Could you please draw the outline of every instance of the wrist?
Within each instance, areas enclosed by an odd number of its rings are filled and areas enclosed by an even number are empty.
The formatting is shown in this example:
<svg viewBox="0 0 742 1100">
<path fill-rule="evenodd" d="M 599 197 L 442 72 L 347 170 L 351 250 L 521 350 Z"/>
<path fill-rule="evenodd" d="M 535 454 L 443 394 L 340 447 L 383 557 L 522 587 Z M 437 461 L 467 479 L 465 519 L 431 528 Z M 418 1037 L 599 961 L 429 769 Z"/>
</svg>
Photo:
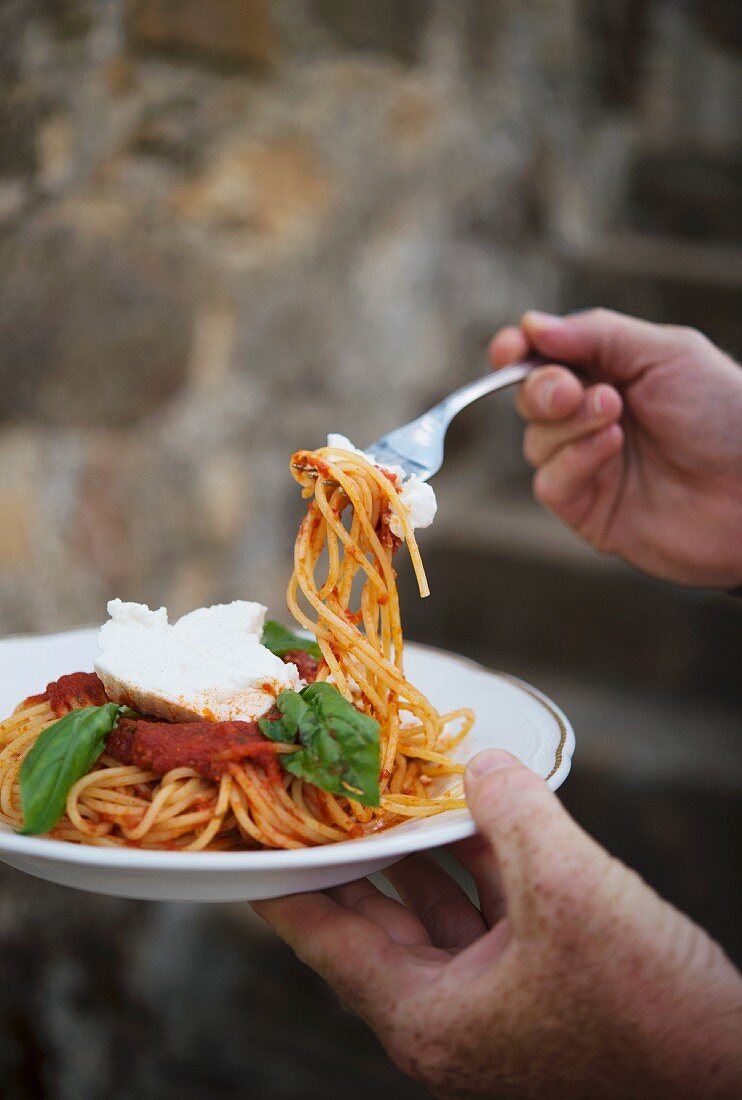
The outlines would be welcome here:
<svg viewBox="0 0 742 1100">
<path fill-rule="evenodd" d="M 710 1100 L 717 1097 L 742 1096 L 742 1052 L 740 1046 L 740 1035 L 742 1031 L 742 1002 L 735 1004 L 721 1005 L 702 1020 L 687 1020 L 668 1046 L 666 1054 L 667 1071 L 661 1075 L 666 1079 L 670 1090 L 668 1094 L 677 1098 L 703 1096 Z"/>
<path fill-rule="evenodd" d="M 708 964 L 700 974 L 686 976 L 685 988 L 680 996 L 675 992 L 663 1009 L 659 1004 L 654 1007 L 645 1029 L 649 1053 L 657 1073 L 658 1095 L 678 1098 L 702 1096 L 709 1099 L 742 1095 L 742 977 L 716 945 L 708 941 L 712 952 Z"/>
</svg>

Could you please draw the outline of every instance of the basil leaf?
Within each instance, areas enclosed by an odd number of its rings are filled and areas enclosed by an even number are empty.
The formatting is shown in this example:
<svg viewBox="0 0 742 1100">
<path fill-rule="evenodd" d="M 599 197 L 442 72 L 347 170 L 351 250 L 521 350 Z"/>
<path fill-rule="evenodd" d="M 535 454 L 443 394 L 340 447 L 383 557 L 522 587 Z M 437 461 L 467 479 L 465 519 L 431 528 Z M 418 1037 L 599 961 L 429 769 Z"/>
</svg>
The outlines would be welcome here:
<svg viewBox="0 0 742 1100">
<path fill-rule="evenodd" d="M 295 633 L 276 621 L 268 620 L 264 625 L 261 640 L 261 644 L 280 657 L 293 650 L 302 650 L 307 652 L 317 659 L 321 659 L 321 651 L 317 643 Z"/>
<path fill-rule="evenodd" d="M 119 717 L 125 717 L 137 720 L 142 719 L 142 714 L 127 705 L 121 705 L 119 708 Z"/>
<path fill-rule="evenodd" d="M 104 748 L 106 738 L 116 725 L 120 711 L 118 704 L 107 704 L 76 709 L 61 718 L 43 731 L 23 761 L 20 772 L 20 792 L 23 815 L 23 828 L 19 831 L 24 835 L 48 833 L 63 814 L 68 793 L 76 781 L 87 773 Z"/>
<path fill-rule="evenodd" d="M 273 740 L 299 744 L 295 752 L 281 755 L 280 760 L 286 770 L 328 792 L 353 798 L 363 805 L 378 806 L 380 801 L 379 783 L 380 761 L 379 725 L 376 720 L 360 712 L 331 684 L 319 682 L 308 685 L 299 693 L 288 691 L 281 693 L 275 702 L 282 716 L 273 722 L 262 718 L 259 722 L 261 733 Z"/>
<path fill-rule="evenodd" d="M 271 740 L 287 743 L 295 742 L 302 722 L 305 727 L 316 720 L 310 708 L 299 693 L 292 691 L 285 691 L 278 696 L 276 701 L 281 713 L 281 717 L 273 720 L 260 718 L 258 722 L 261 732 Z"/>
</svg>

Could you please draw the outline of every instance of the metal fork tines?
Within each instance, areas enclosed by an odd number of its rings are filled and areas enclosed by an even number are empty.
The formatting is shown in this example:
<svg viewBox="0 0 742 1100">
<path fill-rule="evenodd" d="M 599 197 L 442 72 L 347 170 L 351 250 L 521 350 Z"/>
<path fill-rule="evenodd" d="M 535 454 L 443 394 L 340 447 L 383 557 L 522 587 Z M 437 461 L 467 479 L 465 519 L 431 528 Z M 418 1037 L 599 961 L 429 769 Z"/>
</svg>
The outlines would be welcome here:
<svg viewBox="0 0 742 1100">
<path fill-rule="evenodd" d="M 443 462 L 446 431 L 454 417 L 467 406 L 487 394 L 521 382 L 544 361 L 536 357 L 509 366 L 462 386 L 415 420 L 388 433 L 364 450 L 374 458 L 377 465 L 386 468 L 393 466 L 402 467 L 406 477 L 414 474 L 422 480 L 427 480 L 439 471 Z M 303 467 L 312 476 L 317 476 L 317 472 Z"/>
</svg>

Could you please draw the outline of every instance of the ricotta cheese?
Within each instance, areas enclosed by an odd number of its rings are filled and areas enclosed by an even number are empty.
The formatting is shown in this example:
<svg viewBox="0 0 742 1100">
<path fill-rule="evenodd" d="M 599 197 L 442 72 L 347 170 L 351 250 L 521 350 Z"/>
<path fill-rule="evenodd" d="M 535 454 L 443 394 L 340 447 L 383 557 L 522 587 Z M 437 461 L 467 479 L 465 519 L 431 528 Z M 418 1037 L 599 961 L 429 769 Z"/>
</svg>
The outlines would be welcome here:
<svg viewBox="0 0 742 1100">
<path fill-rule="evenodd" d="M 434 491 L 428 483 L 423 481 L 413 473 L 402 485 L 399 496 L 407 511 L 412 528 L 428 528 L 434 520 L 437 510 L 437 502 Z M 390 523 L 390 528 L 393 534 L 400 538 L 404 537 L 401 524 L 397 516 L 392 516 Z"/>
<path fill-rule="evenodd" d="M 383 468 L 398 477 L 400 485 L 399 498 L 406 509 L 412 529 L 425 528 L 431 525 L 438 509 L 434 491 L 431 486 L 414 474 L 405 479 L 404 470 L 399 466 L 389 466 Z M 346 450 L 365 458 L 374 465 L 381 469 L 374 456 L 355 447 L 346 436 L 336 433 L 329 433 L 326 446 Z M 390 528 L 393 534 L 399 538 L 403 538 L 403 528 L 396 514 L 390 521 Z"/>
<path fill-rule="evenodd" d="M 101 628 L 98 638 L 99 653 L 93 665 L 112 701 L 131 706 L 135 710 L 173 721 L 199 720 L 252 720 L 269 710 L 281 690 L 299 690 L 302 685 L 296 665 L 286 664 L 260 643 L 266 607 L 246 600 L 194 610 L 170 625 L 166 608 L 151 610 L 145 605 L 114 600 L 108 602 L 109 621 Z"/>
</svg>

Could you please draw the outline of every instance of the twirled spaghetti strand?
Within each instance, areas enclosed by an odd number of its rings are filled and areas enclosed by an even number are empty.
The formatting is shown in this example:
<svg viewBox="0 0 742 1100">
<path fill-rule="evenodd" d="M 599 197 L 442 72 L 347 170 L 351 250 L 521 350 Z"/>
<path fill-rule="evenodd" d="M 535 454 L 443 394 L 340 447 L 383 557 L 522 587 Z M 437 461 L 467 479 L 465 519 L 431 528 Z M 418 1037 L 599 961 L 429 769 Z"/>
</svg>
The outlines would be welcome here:
<svg viewBox="0 0 742 1100">
<path fill-rule="evenodd" d="M 447 723 L 458 721 L 457 743 L 470 729 L 474 716 L 466 709 L 441 718 L 423 694 L 406 680 L 403 667 L 403 641 L 396 578 L 392 560 L 398 541 L 390 528 L 392 517 L 396 517 L 414 565 L 421 596 L 429 592 L 423 566 L 406 510 L 401 503 L 395 479 L 354 453 L 332 447 L 312 452 L 296 452 L 292 462 L 294 476 L 311 502 L 296 542 L 293 571 L 286 602 L 297 621 L 316 635 L 324 659 L 317 678 L 331 679 L 348 700 L 380 722 L 382 751 L 382 807 L 369 816 L 378 818 L 391 811 L 402 816 L 422 816 L 460 802 L 460 791 L 433 795 L 430 782 L 462 770 L 444 754 L 451 744 L 444 734 Z M 354 582 L 360 573 L 363 582 L 358 609 L 351 609 Z M 318 576 L 324 563 L 325 577 Z"/>
</svg>

